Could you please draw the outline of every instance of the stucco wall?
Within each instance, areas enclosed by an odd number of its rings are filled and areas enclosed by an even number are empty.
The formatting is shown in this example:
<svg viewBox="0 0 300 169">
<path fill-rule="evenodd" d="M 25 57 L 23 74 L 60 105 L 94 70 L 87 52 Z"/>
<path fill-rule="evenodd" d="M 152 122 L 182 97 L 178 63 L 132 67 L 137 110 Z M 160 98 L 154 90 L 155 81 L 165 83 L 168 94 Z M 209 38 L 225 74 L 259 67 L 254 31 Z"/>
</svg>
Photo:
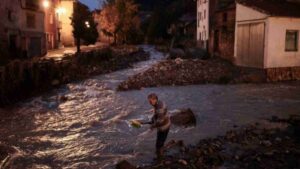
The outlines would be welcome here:
<svg viewBox="0 0 300 169">
<path fill-rule="evenodd" d="M 300 18 L 288 18 L 270 17 L 268 20 L 268 25 L 269 23 L 267 35 L 268 34 L 267 42 L 265 48 L 267 51 L 267 53 L 265 57 L 265 68 L 284 67 L 289 67 L 300 66 L 300 38 L 298 34 L 298 51 L 296 52 L 285 51 L 285 46 L 286 30 L 298 30 L 300 34 Z"/>
<path fill-rule="evenodd" d="M 72 32 L 73 30 L 71 23 L 71 21 L 70 16 L 71 18 L 74 10 L 74 1 L 72 0 L 62 0 L 61 3 L 61 7 L 65 9 L 64 13 L 61 14 L 59 19 L 61 23 L 61 41 L 64 46 L 74 46 L 74 40 Z"/>
<path fill-rule="evenodd" d="M 197 41 L 199 42 L 207 41 L 209 38 L 209 6 L 210 0 L 197 0 Z M 201 40 L 200 37 L 200 32 L 201 34 Z M 200 16 L 200 12 L 201 14 L 201 19 Z M 205 18 L 204 16 L 205 14 Z"/>
</svg>

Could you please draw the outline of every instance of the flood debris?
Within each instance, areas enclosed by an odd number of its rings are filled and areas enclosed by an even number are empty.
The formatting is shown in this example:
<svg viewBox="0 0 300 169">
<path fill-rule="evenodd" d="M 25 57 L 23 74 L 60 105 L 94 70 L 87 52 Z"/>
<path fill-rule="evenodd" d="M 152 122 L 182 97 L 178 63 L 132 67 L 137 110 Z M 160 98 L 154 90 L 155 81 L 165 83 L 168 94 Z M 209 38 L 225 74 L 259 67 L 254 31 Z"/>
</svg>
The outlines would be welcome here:
<svg viewBox="0 0 300 169">
<path fill-rule="evenodd" d="M 286 119 L 278 119 L 277 122 L 271 122 L 265 126 L 261 125 L 251 125 L 228 131 L 225 135 L 201 140 L 195 145 L 191 145 L 185 146 L 182 142 L 180 143 L 174 140 L 170 141 L 166 146 L 166 151 L 171 152 L 177 148 L 178 152 L 168 153 L 162 161 L 158 162 L 154 162 L 151 165 L 140 167 L 140 169 L 164 169 L 169 168 L 192 169 L 211 169 L 215 168 L 250 169 L 283 169 L 300 168 L 300 144 L 298 136 L 300 134 L 295 132 L 300 123 L 299 116 Z M 282 126 L 280 127 L 269 127 L 271 126 Z M 183 151 L 182 147 L 186 148 Z"/>
<path fill-rule="evenodd" d="M 255 69 L 243 68 L 237 67 L 233 65 L 227 61 L 221 59 L 215 58 L 210 59 L 206 60 L 196 59 L 185 59 L 177 58 L 174 60 L 166 60 L 159 63 L 144 72 L 138 74 L 131 77 L 127 80 L 123 82 L 118 86 L 118 90 L 122 91 L 131 90 L 141 89 L 147 87 L 169 86 L 180 85 L 203 84 L 211 83 L 220 84 L 253 83 L 259 83 L 266 82 L 266 77 L 265 72 Z"/>
</svg>

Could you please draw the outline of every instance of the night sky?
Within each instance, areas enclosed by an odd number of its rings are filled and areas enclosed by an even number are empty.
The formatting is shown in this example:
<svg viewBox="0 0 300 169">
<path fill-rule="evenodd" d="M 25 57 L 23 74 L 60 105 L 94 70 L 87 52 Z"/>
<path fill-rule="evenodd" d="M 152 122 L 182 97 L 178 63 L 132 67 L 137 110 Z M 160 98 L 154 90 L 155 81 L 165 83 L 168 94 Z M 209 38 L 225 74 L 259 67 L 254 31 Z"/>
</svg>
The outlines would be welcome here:
<svg viewBox="0 0 300 169">
<path fill-rule="evenodd" d="M 97 8 L 98 9 L 100 5 L 100 1 L 105 1 L 103 0 L 80 0 L 81 2 L 85 4 L 92 10 L 93 10 Z"/>
</svg>

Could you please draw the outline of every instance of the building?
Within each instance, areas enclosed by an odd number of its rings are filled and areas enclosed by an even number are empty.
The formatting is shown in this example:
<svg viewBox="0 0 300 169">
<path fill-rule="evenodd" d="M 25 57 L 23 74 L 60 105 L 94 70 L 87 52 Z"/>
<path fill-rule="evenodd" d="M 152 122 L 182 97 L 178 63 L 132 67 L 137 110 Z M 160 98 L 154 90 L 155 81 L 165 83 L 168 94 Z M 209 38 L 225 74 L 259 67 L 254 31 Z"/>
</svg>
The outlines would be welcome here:
<svg viewBox="0 0 300 169">
<path fill-rule="evenodd" d="M 56 11 L 60 6 L 60 4 L 59 0 L 44 0 L 43 4 L 45 9 L 45 26 L 46 40 L 46 44 L 47 50 L 57 49 L 59 46 L 59 33 L 58 35 L 59 29 L 58 15 Z"/>
<path fill-rule="evenodd" d="M 235 12 L 234 0 L 197 0 L 197 46 L 204 49 L 208 51 L 210 55 L 215 56 L 225 56 L 225 58 L 232 58 L 233 56 L 234 37 L 232 37 L 234 33 L 232 32 L 234 28 Z M 229 44 L 231 41 L 232 50 L 224 50 Z M 232 36 L 224 36 L 230 29 L 231 33 Z"/>
<path fill-rule="evenodd" d="M 71 18 L 73 14 L 74 10 L 74 6 L 76 2 L 77 4 L 77 0 L 60 0 L 60 6 L 57 10 L 59 18 L 59 40 L 61 41 L 61 45 L 66 47 L 75 46 L 75 42 L 72 31 L 73 31 L 73 28 L 71 24 L 72 23 Z"/>
<path fill-rule="evenodd" d="M 210 33 L 209 35 L 210 25 L 210 19 L 212 15 L 211 11 L 213 11 L 214 2 L 216 2 L 213 0 L 197 0 L 197 45 L 202 48 L 208 50 L 209 39 Z"/>
<path fill-rule="evenodd" d="M 2 35 L 1 39 L 3 43 L 8 49 L 11 57 L 27 57 L 40 56 L 46 53 L 45 37 L 44 28 L 44 13 L 42 4 L 40 1 L 32 0 L 1 0 L 1 16 L 4 16 L 1 21 L 2 25 Z"/>
<path fill-rule="evenodd" d="M 211 30 L 210 36 L 209 38 L 211 42 L 210 46 L 210 50 L 211 55 L 216 56 L 218 56 L 228 60 L 233 61 L 234 57 L 234 48 L 235 24 L 236 10 L 236 6 L 234 1 L 227 1 L 227 3 L 221 5 L 219 4 L 217 9 L 214 15 L 214 21 L 212 25 Z"/>
<path fill-rule="evenodd" d="M 300 21 L 300 4 L 273 0 L 247 0 L 243 1 L 238 1 L 236 7 L 236 20 L 235 43 L 234 58 L 237 65 L 249 67 L 269 69 L 270 68 L 274 68 L 295 67 L 300 66 L 300 45 L 299 41 Z"/>
</svg>

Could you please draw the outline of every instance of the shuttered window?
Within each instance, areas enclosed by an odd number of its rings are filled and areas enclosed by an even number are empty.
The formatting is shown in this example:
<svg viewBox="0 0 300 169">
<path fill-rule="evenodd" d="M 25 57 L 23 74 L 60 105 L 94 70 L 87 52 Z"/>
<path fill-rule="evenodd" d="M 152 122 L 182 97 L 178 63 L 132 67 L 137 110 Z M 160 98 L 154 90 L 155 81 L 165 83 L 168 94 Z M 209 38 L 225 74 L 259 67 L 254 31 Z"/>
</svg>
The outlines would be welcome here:
<svg viewBox="0 0 300 169">
<path fill-rule="evenodd" d="M 295 30 L 287 30 L 286 33 L 285 46 L 285 50 L 288 51 L 298 51 L 298 46 L 299 32 Z"/>
</svg>

